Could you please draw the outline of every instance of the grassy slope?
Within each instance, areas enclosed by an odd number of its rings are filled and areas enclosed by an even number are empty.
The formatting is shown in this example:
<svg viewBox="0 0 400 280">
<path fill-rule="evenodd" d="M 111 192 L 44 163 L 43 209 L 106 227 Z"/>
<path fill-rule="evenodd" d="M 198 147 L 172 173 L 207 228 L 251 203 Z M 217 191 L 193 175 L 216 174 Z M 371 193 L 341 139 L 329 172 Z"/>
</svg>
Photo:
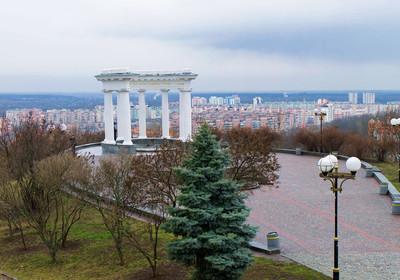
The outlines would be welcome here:
<svg viewBox="0 0 400 280">
<path fill-rule="evenodd" d="M 127 263 L 124 267 L 117 264 L 117 259 L 110 234 L 106 232 L 101 222 L 101 218 L 95 210 L 90 208 L 85 211 L 80 222 L 71 231 L 68 248 L 59 252 L 58 263 L 54 265 L 50 264 L 46 249 L 32 232 L 28 232 L 29 251 L 22 251 L 17 236 L 9 238 L 5 224 L 0 224 L 0 271 L 5 271 L 21 280 L 28 279 L 32 280 L 39 279 L 113 279 L 148 279 L 147 261 L 134 250 L 125 250 Z M 257 257 L 243 278 L 252 280 L 263 279 L 300 279 L 304 280 L 315 279 L 330 279 L 318 273 L 303 266 L 292 263 L 279 262 Z M 190 279 L 187 268 L 171 263 L 164 256 L 165 263 L 164 276 L 158 279 Z M 163 248 L 165 248 L 165 243 L 173 237 L 162 232 L 161 239 Z"/>
<path fill-rule="evenodd" d="M 397 162 L 395 163 L 387 162 L 383 162 L 385 163 L 374 163 L 377 167 L 381 169 L 383 174 L 389 179 L 396 188 L 400 191 L 400 184 L 398 180 L 398 166 Z"/>
</svg>

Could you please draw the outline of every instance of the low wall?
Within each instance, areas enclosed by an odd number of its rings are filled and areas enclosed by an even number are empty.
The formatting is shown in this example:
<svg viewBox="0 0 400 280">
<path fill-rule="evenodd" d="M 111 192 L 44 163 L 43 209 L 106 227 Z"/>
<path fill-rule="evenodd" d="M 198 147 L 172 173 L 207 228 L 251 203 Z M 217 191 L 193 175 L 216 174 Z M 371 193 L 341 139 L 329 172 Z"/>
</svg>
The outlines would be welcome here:
<svg viewBox="0 0 400 280">
<path fill-rule="evenodd" d="M 104 154 L 112 154 L 125 153 L 134 154 L 137 152 L 151 152 L 156 150 L 160 145 L 166 141 L 172 142 L 173 141 L 180 141 L 179 139 L 171 138 L 167 139 L 163 138 L 132 138 L 133 145 L 122 145 L 121 143 L 113 144 L 105 144 L 101 142 L 91 143 L 87 144 L 79 145 L 75 147 L 75 152 L 83 149 L 97 146 L 101 146 Z"/>
</svg>

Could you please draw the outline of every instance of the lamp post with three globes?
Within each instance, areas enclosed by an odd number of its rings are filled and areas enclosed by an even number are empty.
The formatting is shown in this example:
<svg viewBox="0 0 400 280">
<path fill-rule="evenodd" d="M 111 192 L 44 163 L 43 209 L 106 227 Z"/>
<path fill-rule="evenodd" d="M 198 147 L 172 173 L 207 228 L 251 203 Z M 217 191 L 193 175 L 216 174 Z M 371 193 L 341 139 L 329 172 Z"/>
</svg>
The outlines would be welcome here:
<svg viewBox="0 0 400 280">
<path fill-rule="evenodd" d="M 361 162 L 358 158 L 354 157 L 350 157 L 346 162 L 346 168 L 351 172 L 339 172 L 339 166 L 337 158 L 333 155 L 329 155 L 320 159 L 318 163 L 319 170 L 321 171 L 320 176 L 322 178 L 326 181 L 330 182 L 332 186 L 331 189 L 335 196 L 335 222 L 334 245 L 334 259 L 333 276 L 333 280 L 339 280 L 339 272 L 338 255 L 339 253 L 338 242 L 338 192 L 342 192 L 343 183 L 347 180 L 351 179 L 355 179 L 356 172 L 361 168 Z M 341 180 L 339 185 L 339 179 Z"/>
</svg>

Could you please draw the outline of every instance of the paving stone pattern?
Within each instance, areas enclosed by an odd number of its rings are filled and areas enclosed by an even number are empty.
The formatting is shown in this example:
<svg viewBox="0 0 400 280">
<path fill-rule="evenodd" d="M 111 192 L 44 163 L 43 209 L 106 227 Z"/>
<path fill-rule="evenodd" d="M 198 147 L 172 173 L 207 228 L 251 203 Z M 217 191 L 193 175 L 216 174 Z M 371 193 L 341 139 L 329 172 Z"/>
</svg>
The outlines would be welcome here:
<svg viewBox="0 0 400 280">
<path fill-rule="evenodd" d="M 251 192 L 246 202 L 252 210 L 248 222 L 259 227 L 256 240 L 260 242 L 266 242 L 266 234 L 270 231 L 277 231 L 280 236 L 282 254 L 298 262 L 331 276 L 333 264 L 334 206 L 334 196 L 330 189 L 331 185 L 319 177 L 319 173 L 316 165 L 319 158 L 310 156 L 299 156 L 287 154 L 278 154 L 279 162 L 281 166 L 278 188 L 266 186 Z M 343 186 L 344 190 L 339 196 L 339 258 L 340 275 L 342 280 L 378 280 L 386 280 L 400 279 L 400 215 L 391 215 L 391 199 L 387 196 L 378 195 L 379 184 L 372 178 L 365 178 L 365 170 L 359 170 L 355 180 L 346 181 Z M 340 160 L 340 166 L 345 167 L 345 162 Z"/>
</svg>

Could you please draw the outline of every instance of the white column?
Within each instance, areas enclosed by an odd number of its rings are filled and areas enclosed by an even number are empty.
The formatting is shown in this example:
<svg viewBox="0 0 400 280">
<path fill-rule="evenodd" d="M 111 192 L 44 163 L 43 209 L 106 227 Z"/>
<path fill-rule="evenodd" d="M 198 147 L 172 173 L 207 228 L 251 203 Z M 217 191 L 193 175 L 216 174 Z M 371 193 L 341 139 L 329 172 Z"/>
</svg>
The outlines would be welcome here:
<svg viewBox="0 0 400 280">
<path fill-rule="evenodd" d="M 122 107 L 122 103 L 121 96 L 118 91 L 117 94 L 117 132 L 117 136 L 116 141 L 119 142 L 124 140 L 123 135 L 123 116 L 122 111 L 123 111 Z"/>
<path fill-rule="evenodd" d="M 162 95 L 162 138 L 169 138 L 169 112 L 168 93 L 169 89 L 161 89 Z"/>
<path fill-rule="evenodd" d="M 186 138 L 187 140 L 191 140 L 192 138 L 192 116 L 191 97 L 191 89 L 187 89 L 185 93 L 186 96 L 184 97 L 186 98 L 185 103 L 185 107 L 186 107 L 185 112 L 186 116 L 185 119 L 186 125 L 185 123 L 186 134 Z"/>
<path fill-rule="evenodd" d="M 182 91 L 180 91 L 179 94 L 179 139 L 183 140 L 182 141 L 186 140 L 185 134 L 184 123 L 184 113 L 185 109 L 184 102 L 184 95 Z"/>
<path fill-rule="evenodd" d="M 184 89 L 180 90 L 180 126 L 182 127 L 180 130 L 180 139 L 185 141 L 187 140 L 191 140 L 192 123 L 191 112 L 191 89 Z"/>
<path fill-rule="evenodd" d="M 108 144 L 115 144 L 114 137 L 114 129 L 113 122 L 114 122 L 113 115 L 113 107 L 112 92 L 110 91 L 104 91 L 104 109 L 103 116 L 105 128 L 105 138 L 103 142 L 103 143 Z"/>
<path fill-rule="evenodd" d="M 138 90 L 139 96 L 139 138 L 147 138 L 146 131 L 146 113 L 145 94 L 145 90 L 143 89 Z"/>
<path fill-rule="evenodd" d="M 120 90 L 118 93 L 118 102 L 119 100 L 118 108 L 120 112 L 118 123 L 120 124 L 121 133 L 118 133 L 119 136 L 122 136 L 123 140 L 123 145 L 132 145 L 131 136 L 131 123 L 130 106 L 129 91 L 125 90 Z"/>
</svg>

